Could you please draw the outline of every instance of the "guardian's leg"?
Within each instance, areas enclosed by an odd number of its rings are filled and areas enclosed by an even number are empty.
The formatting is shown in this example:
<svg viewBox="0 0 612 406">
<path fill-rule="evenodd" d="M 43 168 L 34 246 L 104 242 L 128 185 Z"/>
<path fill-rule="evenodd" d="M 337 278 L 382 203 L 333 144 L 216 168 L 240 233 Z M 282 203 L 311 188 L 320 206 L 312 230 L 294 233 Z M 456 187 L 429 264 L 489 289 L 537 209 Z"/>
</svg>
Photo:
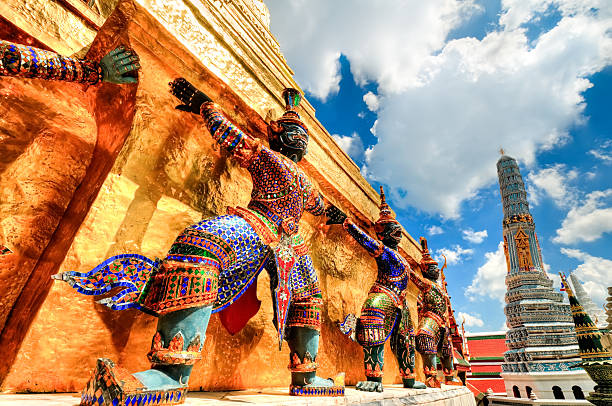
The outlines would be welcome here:
<svg viewBox="0 0 612 406">
<path fill-rule="evenodd" d="M 160 266 L 147 278 L 147 282 L 141 289 L 138 301 L 141 309 L 159 315 L 158 325 L 148 357 L 152 364 L 151 369 L 133 374 L 114 365 L 110 360 L 102 359 L 98 361 L 98 367 L 83 394 L 83 404 L 100 405 L 131 404 L 176 404 L 183 403 L 189 377 L 193 364 L 199 360 L 206 330 L 213 308 L 220 300 L 219 285 L 223 285 L 223 294 L 227 295 L 242 286 L 237 284 L 235 275 L 237 266 L 241 270 L 240 277 L 253 277 L 258 270 L 258 265 L 267 257 L 267 248 L 261 245 L 259 238 L 250 225 L 239 216 L 218 216 L 188 227 L 176 240 Z M 139 275 L 138 265 L 128 265 L 127 273 Z M 229 276 L 234 278 L 234 285 L 224 282 Z M 223 300 L 232 300 L 233 296 Z"/>
<path fill-rule="evenodd" d="M 152 365 L 148 370 L 132 374 L 120 367 L 116 367 L 112 361 L 103 358 L 98 360 L 97 368 L 82 394 L 82 405 L 109 405 L 139 403 L 152 399 L 158 403 L 164 401 L 170 404 L 183 403 L 188 387 L 188 381 L 193 366 L 201 357 L 201 351 L 214 300 L 216 299 L 219 268 L 212 265 L 202 266 L 200 264 L 171 261 L 165 260 L 149 287 L 152 297 L 156 297 L 158 301 L 149 305 L 155 304 L 158 311 L 168 310 L 158 317 L 157 331 L 154 336 L 148 358 Z"/>
<path fill-rule="evenodd" d="M 424 384 L 415 380 L 414 368 L 415 362 L 415 351 L 414 334 L 412 322 L 410 318 L 410 314 L 407 308 L 403 308 L 401 313 L 402 315 L 400 322 L 392 332 L 390 340 L 390 344 L 398 363 L 404 387 L 409 388 L 422 389 L 426 387 Z"/>
<path fill-rule="evenodd" d="M 290 368 L 292 380 L 289 394 L 305 396 L 315 395 L 322 396 L 344 396 L 344 374 L 340 374 L 332 379 L 324 379 L 316 376 L 317 360 L 321 323 L 321 314 L 322 298 L 317 277 L 309 257 L 306 253 L 300 257 L 290 277 L 290 286 L 292 290 L 292 302 L 288 314 L 286 338 L 290 349 Z"/>
<path fill-rule="evenodd" d="M 439 333 L 439 327 L 433 319 L 426 317 L 421 319 L 418 333 L 416 339 L 416 348 L 422 356 L 424 364 L 425 384 L 427 387 L 440 388 L 441 384 L 437 377 L 437 368 L 436 357 L 438 344 L 440 336 Z"/>
<path fill-rule="evenodd" d="M 359 390 L 373 392 L 373 391 L 382 392 L 383 388 L 382 382 L 384 362 L 384 344 L 381 344 L 368 347 L 363 347 L 364 359 L 364 370 L 365 368 L 366 381 L 359 381 L 355 387 Z"/>
<path fill-rule="evenodd" d="M 372 292 L 368 296 L 362 307 L 360 318 L 357 325 L 357 340 L 363 348 L 364 354 L 364 364 L 366 380 L 358 382 L 356 386 L 357 390 L 383 392 L 382 380 L 384 365 L 384 344 L 396 324 L 399 317 L 397 309 L 391 299 L 387 294 L 378 292 Z"/>
<path fill-rule="evenodd" d="M 463 385 L 461 381 L 455 377 L 454 370 L 453 360 L 452 345 L 449 339 L 449 335 L 448 331 L 445 331 L 444 336 L 441 343 L 439 354 L 440 354 L 441 362 L 445 379 L 444 384 L 449 385 L 461 386 Z"/>
</svg>

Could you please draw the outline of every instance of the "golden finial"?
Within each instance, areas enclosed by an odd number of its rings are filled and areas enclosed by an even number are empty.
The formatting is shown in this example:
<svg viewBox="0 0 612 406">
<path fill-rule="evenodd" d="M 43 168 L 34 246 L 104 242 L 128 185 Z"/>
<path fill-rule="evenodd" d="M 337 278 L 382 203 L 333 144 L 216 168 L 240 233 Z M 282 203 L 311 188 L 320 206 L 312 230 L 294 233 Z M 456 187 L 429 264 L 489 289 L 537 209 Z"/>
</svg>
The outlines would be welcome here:
<svg viewBox="0 0 612 406">
<path fill-rule="evenodd" d="M 502 149 L 501 147 L 499 151 L 502 156 L 506 153 L 505 152 L 503 148 Z"/>
</svg>

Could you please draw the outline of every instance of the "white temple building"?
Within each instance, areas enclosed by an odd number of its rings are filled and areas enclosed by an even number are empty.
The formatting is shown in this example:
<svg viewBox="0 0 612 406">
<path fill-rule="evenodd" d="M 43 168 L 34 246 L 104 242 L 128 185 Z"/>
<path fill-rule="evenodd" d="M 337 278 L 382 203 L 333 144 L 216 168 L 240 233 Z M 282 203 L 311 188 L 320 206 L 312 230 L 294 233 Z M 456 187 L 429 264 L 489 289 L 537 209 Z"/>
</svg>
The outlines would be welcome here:
<svg viewBox="0 0 612 406">
<path fill-rule="evenodd" d="M 506 334 L 506 342 L 508 349 L 504 354 L 502 373 L 508 397 L 527 399 L 534 396 L 540 399 L 584 399 L 584 394 L 592 391 L 595 384 L 581 367 L 572 368 L 581 361 L 569 304 L 564 303 L 561 293 L 555 291 L 543 267 L 543 261 L 533 219 L 530 213 L 525 187 L 516 160 L 503 154 L 497 164 L 497 169 L 503 206 L 503 239 L 508 273 L 506 277 L 507 292 L 505 312 L 509 329 Z"/>
</svg>

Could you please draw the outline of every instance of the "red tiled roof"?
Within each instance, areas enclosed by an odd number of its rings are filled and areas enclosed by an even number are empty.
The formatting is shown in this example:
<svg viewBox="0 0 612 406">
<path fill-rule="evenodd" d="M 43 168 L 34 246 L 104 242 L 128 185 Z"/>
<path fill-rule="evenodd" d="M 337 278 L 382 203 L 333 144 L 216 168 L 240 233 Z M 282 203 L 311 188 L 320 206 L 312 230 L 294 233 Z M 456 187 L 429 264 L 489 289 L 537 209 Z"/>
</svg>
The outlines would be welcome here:
<svg viewBox="0 0 612 406">
<path fill-rule="evenodd" d="M 482 392 L 468 381 L 466 383 L 466 387 L 471 390 L 474 395 L 474 396 L 478 396 L 480 393 L 484 393 Z"/>
<path fill-rule="evenodd" d="M 503 357 L 503 353 L 508 349 L 505 342 L 505 338 L 467 337 L 470 358 L 495 357 Z"/>
<path fill-rule="evenodd" d="M 473 386 L 478 391 L 485 393 L 490 387 L 494 393 L 506 393 L 504 382 L 502 378 L 477 379 L 473 379 L 467 378 L 468 387 Z"/>
<path fill-rule="evenodd" d="M 502 370 L 501 365 L 501 361 L 499 364 L 493 365 L 483 365 L 476 362 L 472 362 L 471 365 L 471 369 L 472 373 L 483 373 L 487 372 L 499 374 Z"/>
</svg>

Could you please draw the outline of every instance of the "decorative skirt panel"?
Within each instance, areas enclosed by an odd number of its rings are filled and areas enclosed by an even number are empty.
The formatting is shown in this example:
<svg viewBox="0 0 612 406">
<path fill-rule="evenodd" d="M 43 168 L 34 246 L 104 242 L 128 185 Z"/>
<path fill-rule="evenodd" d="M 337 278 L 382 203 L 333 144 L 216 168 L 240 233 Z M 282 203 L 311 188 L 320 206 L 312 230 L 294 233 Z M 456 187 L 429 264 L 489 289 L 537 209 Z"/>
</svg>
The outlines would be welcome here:
<svg viewBox="0 0 612 406">
<path fill-rule="evenodd" d="M 183 262 L 164 260 L 158 272 L 154 273 L 143 297 L 142 306 L 160 315 L 179 310 L 195 307 L 199 307 L 213 304 L 217 297 L 219 269 L 215 261 L 209 261 L 205 263 Z"/>
<path fill-rule="evenodd" d="M 315 330 L 320 331 L 321 327 L 321 309 L 323 301 L 320 295 L 316 295 L 297 301 L 294 300 L 291 304 L 289 311 L 286 327 L 307 327 Z"/>
<path fill-rule="evenodd" d="M 359 344 L 366 347 L 382 344 L 388 339 L 398 319 L 399 312 L 391 297 L 385 293 L 370 293 L 362 306 L 361 315 L 357 325 L 357 332 L 356 337 Z"/>
<path fill-rule="evenodd" d="M 248 288 L 264 266 L 270 250 L 261 240 L 251 225 L 241 217 L 237 215 L 224 215 L 207 219 L 186 228 L 183 233 L 179 235 L 169 251 L 167 259 L 177 260 L 181 259 L 187 262 L 203 262 L 209 264 L 214 260 L 219 268 L 218 283 L 218 292 L 214 302 L 213 313 L 221 310 L 231 304 Z"/>
<path fill-rule="evenodd" d="M 441 332 L 440 326 L 438 324 L 433 318 L 424 317 L 419 320 L 419 329 L 416 338 L 416 346 L 418 351 L 425 354 L 436 354 Z"/>
<path fill-rule="evenodd" d="M 425 354 L 437 354 L 439 350 L 442 357 L 447 357 L 452 355 L 452 350 L 448 335 L 448 330 L 444 327 L 439 325 L 437 320 L 429 317 L 424 317 L 420 319 L 419 326 L 419 330 L 416 337 L 416 346 L 418 351 Z"/>
<path fill-rule="evenodd" d="M 312 297 L 317 296 L 321 297 L 321 291 L 317 275 L 312 263 L 312 260 L 307 250 L 303 250 L 305 246 L 302 240 L 301 244 L 294 246 L 295 253 L 299 256 L 297 261 L 291 272 L 289 280 L 289 284 L 291 291 L 293 302 L 298 302 L 308 300 Z"/>
</svg>

